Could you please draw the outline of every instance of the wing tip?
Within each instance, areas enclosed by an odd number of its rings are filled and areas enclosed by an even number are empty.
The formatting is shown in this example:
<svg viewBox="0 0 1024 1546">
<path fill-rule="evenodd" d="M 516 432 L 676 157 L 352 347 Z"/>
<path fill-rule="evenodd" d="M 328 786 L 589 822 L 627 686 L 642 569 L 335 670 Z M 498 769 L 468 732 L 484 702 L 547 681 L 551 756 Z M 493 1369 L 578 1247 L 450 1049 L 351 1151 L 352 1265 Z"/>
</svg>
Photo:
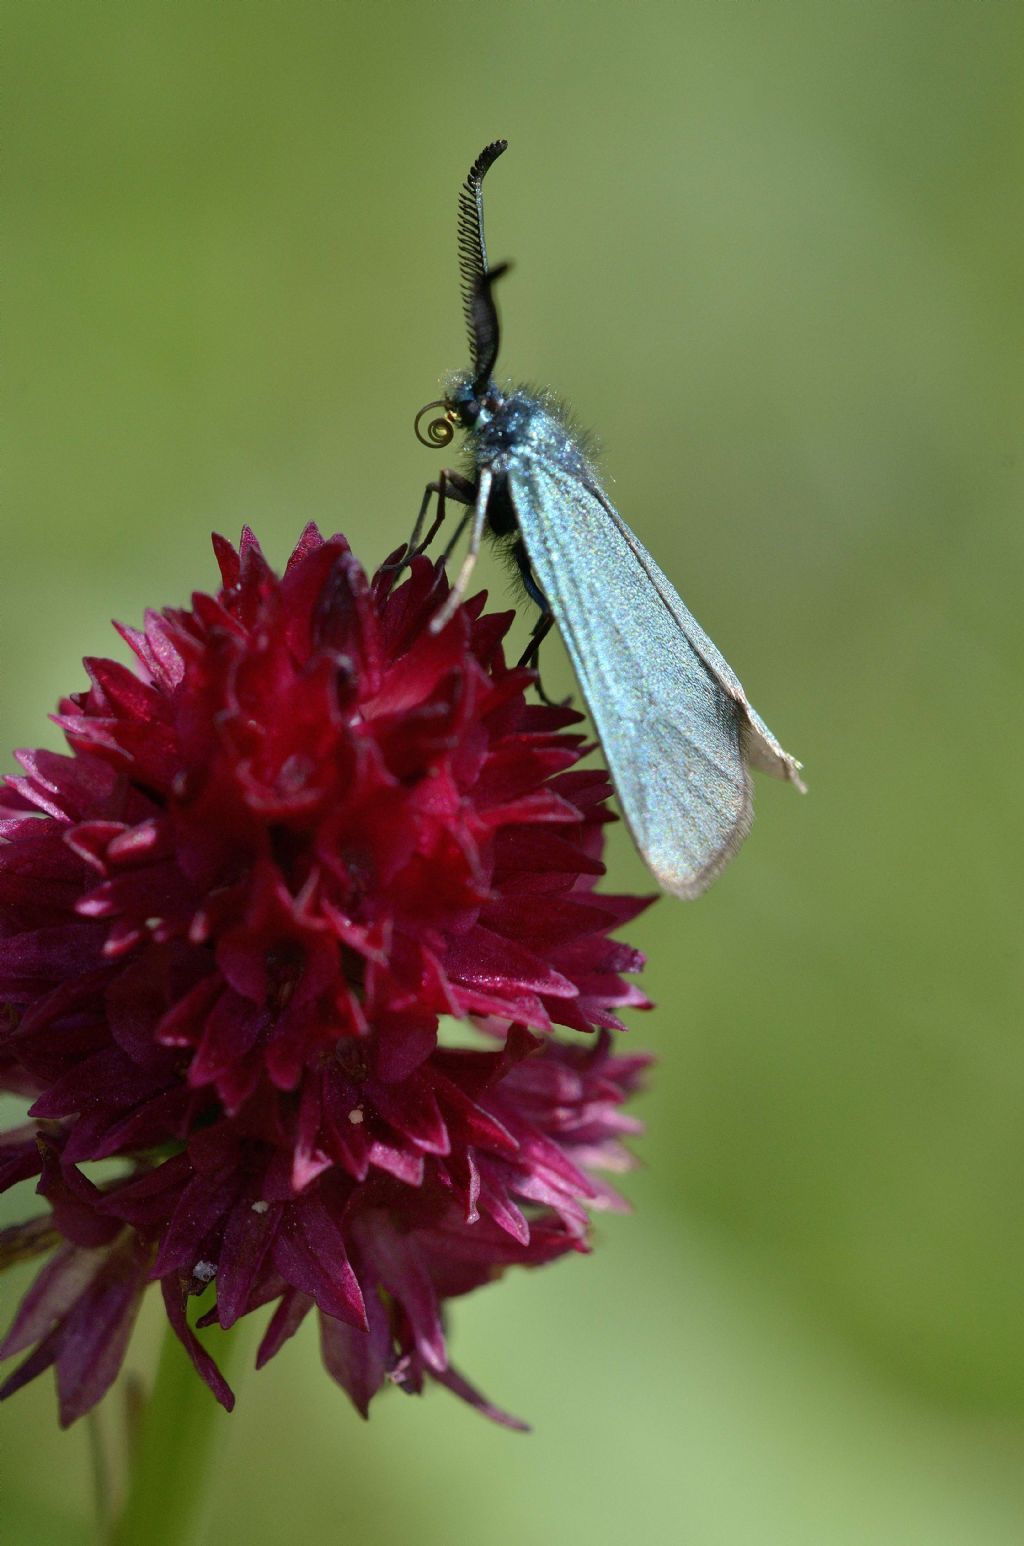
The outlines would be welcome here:
<svg viewBox="0 0 1024 1546">
<path fill-rule="evenodd" d="M 803 767 L 802 763 L 787 753 L 751 708 L 744 702 L 745 715 L 742 724 L 741 741 L 744 758 L 754 769 L 791 783 L 802 794 L 807 793 L 807 787 L 800 775 Z"/>
<path fill-rule="evenodd" d="M 694 900 L 705 892 L 731 861 L 749 834 L 754 816 L 752 781 L 748 769 L 744 766 L 744 796 L 736 818 L 725 839 L 700 869 L 680 874 L 677 866 L 657 863 L 651 855 L 643 854 L 659 884 L 670 894 L 681 900 Z"/>
<path fill-rule="evenodd" d="M 799 775 L 804 765 L 795 759 L 788 758 L 786 776 L 800 794 L 808 794 L 808 785 Z"/>
</svg>

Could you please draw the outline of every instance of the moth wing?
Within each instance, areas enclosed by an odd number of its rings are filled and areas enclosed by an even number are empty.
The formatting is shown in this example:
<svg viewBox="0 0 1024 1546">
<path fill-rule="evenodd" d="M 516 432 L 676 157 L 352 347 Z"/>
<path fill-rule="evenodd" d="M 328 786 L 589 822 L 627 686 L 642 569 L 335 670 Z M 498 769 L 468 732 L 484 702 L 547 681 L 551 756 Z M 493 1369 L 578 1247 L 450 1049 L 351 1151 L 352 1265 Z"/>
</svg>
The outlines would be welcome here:
<svg viewBox="0 0 1024 1546">
<path fill-rule="evenodd" d="M 748 760 L 777 772 L 778 758 L 791 762 L 749 706 L 738 680 L 601 490 L 557 466 L 532 461 L 509 472 L 509 491 L 529 558 L 563 636 L 605 754 L 625 818 L 639 850 L 664 888 L 685 899 L 699 895 L 724 868 L 749 831 L 753 812 Z"/>
<path fill-rule="evenodd" d="M 617 529 L 690 644 L 725 691 L 741 708 L 745 722 L 742 738 L 743 749 L 749 763 L 757 769 L 793 783 L 802 793 L 807 790 L 799 775 L 802 764 L 787 753 L 750 703 L 738 678 L 715 645 L 685 606 L 669 580 L 620 515 L 599 486 L 586 485 Z"/>
</svg>

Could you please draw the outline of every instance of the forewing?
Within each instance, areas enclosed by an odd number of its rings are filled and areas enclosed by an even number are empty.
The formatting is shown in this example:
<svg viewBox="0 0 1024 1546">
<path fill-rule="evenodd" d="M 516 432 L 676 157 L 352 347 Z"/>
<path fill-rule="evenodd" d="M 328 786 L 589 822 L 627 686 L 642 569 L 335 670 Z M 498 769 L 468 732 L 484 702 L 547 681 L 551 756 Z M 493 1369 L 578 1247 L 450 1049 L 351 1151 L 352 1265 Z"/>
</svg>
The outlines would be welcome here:
<svg viewBox="0 0 1024 1546">
<path fill-rule="evenodd" d="M 767 736 L 769 750 L 779 746 L 751 712 L 737 679 L 683 605 L 673 588 L 598 489 L 556 466 L 532 462 L 509 473 L 509 490 L 529 558 L 565 641 L 611 771 L 625 819 L 645 860 L 665 889 L 687 899 L 703 892 L 746 837 L 752 817 L 751 783 L 746 761 L 753 737 Z"/>
<path fill-rule="evenodd" d="M 609 501 L 603 491 L 595 484 L 589 490 L 598 501 L 647 576 L 652 586 L 687 638 L 692 648 L 724 690 L 741 707 L 743 722 L 741 730 L 743 754 L 755 768 L 791 782 L 802 792 L 807 792 L 799 773 L 803 765 L 787 753 L 750 703 L 738 678 L 715 645 L 692 616 L 670 582 Z"/>
</svg>

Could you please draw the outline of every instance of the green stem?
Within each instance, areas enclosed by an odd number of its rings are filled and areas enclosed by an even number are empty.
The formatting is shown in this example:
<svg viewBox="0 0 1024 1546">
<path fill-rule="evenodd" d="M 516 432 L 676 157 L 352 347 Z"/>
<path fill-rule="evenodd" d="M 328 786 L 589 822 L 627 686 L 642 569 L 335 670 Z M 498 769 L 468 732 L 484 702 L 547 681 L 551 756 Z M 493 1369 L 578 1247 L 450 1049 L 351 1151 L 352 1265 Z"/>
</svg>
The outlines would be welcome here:
<svg viewBox="0 0 1024 1546">
<path fill-rule="evenodd" d="M 111 1515 L 111 1484 L 110 1469 L 99 1411 L 94 1407 L 86 1417 L 89 1444 L 90 1466 L 92 1475 L 96 1525 L 96 1538 L 99 1546 L 107 1546 L 110 1539 Z"/>
<path fill-rule="evenodd" d="M 130 1473 L 124 1507 L 110 1538 L 113 1546 L 189 1546 L 195 1539 L 193 1531 L 211 1463 L 219 1407 L 172 1330 L 167 1327 L 156 1377 L 130 1456 Z M 218 1339 L 218 1356 L 225 1345 L 223 1336 Z"/>
</svg>

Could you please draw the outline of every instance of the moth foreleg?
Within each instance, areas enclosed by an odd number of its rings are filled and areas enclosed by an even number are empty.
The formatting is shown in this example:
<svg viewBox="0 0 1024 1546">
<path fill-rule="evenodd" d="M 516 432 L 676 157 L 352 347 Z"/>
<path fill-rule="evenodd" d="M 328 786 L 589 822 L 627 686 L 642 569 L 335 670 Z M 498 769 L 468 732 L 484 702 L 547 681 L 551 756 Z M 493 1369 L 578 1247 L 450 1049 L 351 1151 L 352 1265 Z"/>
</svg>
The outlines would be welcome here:
<svg viewBox="0 0 1024 1546">
<path fill-rule="evenodd" d="M 426 485 L 411 535 L 400 558 L 391 564 L 383 566 L 385 572 L 393 572 L 395 579 L 413 560 L 428 549 L 443 523 L 446 513 L 446 501 L 450 499 L 458 504 L 471 507 L 475 504 L 476 489 L 472 482 L 454 469 L 443 468 L 437 478 Z M 420 538 L 433 495 L 437 495 L 437 504 L 433 520 L 425 538 Z"/>
<path fill-rule="evenodd" d="M 487 508 L 492 486 L 493 476 L 487 468 L 481 472 L 475 495 L 475 502 L 471 514 L 463 518 L 445 550 L 442 561 L 446 561 L 460 538 L 467 523 L 471 520 L 469 547 L 445 602 L 431 621 L 430 630 L 436 634 L 445 627 L 461 603 L 479 555 L 487 520 Z"/>
</svg>

